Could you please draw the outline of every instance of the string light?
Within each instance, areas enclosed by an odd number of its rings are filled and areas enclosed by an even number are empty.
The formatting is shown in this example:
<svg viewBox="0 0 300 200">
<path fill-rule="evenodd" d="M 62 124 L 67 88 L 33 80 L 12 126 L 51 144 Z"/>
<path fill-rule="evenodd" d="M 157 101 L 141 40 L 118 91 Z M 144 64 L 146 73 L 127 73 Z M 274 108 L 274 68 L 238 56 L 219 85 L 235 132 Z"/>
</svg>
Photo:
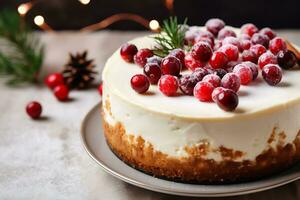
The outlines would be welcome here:
<svg viewBox="0 0 300 200">
<path fill-rule="evenodd" d="M 160 28 L 159 22 L 156 20 L 152 20 L 149 22 L 149 26 L 152 31 L 158 31 Z"/>
<path fill-rule="evenodd" d="M 90 2 L 90 0 L 79 0 L 79 2 L 85 5 L 89 4 Z"/>
<path fill-rule="evenodd" d="M 22 16 L 25 16 L 30 9 L 31 9 L 32 5 L 32 4 L 33 3 L 30 2 L 26 3 L 19 5 L 17 9 L 18 13 Z"/>
</svg>

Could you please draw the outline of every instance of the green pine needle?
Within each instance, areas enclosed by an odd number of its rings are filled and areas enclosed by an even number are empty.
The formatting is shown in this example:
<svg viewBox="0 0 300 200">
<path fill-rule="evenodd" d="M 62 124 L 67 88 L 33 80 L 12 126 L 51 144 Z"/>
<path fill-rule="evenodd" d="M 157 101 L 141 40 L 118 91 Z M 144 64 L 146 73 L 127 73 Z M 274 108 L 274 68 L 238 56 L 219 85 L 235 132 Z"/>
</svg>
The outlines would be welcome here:
<svg viewBox="0 0 300 200">
<path fill-rule="evenodd" d="M 177 17 L 170 17 L 169 20 L 164 20 L 163 22 L 162 29 L 161 33 L 153 37 L 156 43 L 156 45 L 153 50 L 154 54 L 158 56 L 163 57 L 169 54 L 170 51 L 177 48 L 183 48 L 184 46 L 184 38 L 185 32 L 181 26 L 185 26 L 187 22 L 187 18 L 185 19 L 183 24 L 182 25 L 178 24 L 178 22 Z"/>
<path fill-rule="evenodd" d="M 11 78 L 7 83 L 13 85 L 20 84 L 26 82 L 37 82 L 38 78 L 38 75 L 42 65 L 44 52 L 43 46 L 40 43 L 36 36 L 32 33 L 30 29 L 20 17 L 16 11 L 10 10 L 4 10 L 0 12 L 0 74 L 9 76 Z"/>
</svg>

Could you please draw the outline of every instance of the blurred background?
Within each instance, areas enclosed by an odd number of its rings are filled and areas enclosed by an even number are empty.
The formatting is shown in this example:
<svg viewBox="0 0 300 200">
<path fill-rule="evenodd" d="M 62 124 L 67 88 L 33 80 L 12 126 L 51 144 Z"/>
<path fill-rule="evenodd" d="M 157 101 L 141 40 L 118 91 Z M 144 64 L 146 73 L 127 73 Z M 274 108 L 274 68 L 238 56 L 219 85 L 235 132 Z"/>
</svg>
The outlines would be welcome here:
<svg viewBox="0 0 300 200">
<path fill-rule="evenodd" d="M 110 16 L 122 13 L 129 13 L 137 15 L 133 20 L 121 20 L 111 24 L 106 28 L 120 30 L 144 30 L 147 28 L 142 25 L 142 20 L 138 18 L 139 16 L 144 19 L 149 20 L 155 19 L 159 22 L 171 15 L 176 15 L 181 21 L 186 17 L 189 19 L 188 24 L 204 24 L 210 17 L 217 17 L 222 19 L 228 24 L 235 26 L 240 26 L 247 22 L 251 22 L 257 25 L 259 28 L 269 26 L 275 29 L 279 29 L 300 28 L 299 12 L 300 4 L 299 0 L 228 0 L 148 0 L 70 0 L 34 0 L 30 1 L 26 0 L 0 0 L 0 10 L 8 7 L 16 9 L 21 5 L 26 5 L 18 11 L 22 12 L 26 12 L 25 20 L 33 25 L 36 30 L 40 28 L 34 25 L 35 16 L 41 15 L 49 27 L 56 30 L 77 30 L 87 26 L 101 21 Z M 138 24 L 134 20 L 140 21 Z"/>
</svg>

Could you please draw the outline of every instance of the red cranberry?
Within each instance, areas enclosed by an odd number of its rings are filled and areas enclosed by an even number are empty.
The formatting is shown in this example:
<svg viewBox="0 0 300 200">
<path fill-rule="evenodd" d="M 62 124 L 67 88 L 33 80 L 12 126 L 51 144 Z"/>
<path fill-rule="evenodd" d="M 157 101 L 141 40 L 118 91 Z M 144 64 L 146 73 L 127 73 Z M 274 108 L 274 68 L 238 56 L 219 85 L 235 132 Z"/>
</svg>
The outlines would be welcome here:
<svg viewBox="0 0 300 200">
<path fill-rule="evenodd" d="M 103 84 L 102 81 L 98 87 L 98 91 L 101 97 L 103 94 Z"/>
<path fill-rule="evenodd" d="M 233 68 L 237 65 L 241 63 L 240 61 L 230 61 L 232 62 L 228 62 L 228 63 L 225 69 L 226 69 L 227 72 L 232 72 Z"/>
<path fill-rule="evenodd" d="M 233 90 L 227 89 L 223 89 L 216 97 L 216 102 L 218 106 L 222 109 L 226 111 L 234 111 L 238 105 L 239 101 L 238 96 Z"/>
<path fill-rule="evenodd" d="M 227 58 L 226 54 L 220 51 L 215 51 L 212 56 L 209 62 L 212 68 L 216 69 L 219 68 L 224 68 L 228 62 L 228 58 Z"/>
<path fill-rule="evenodd" d="M 196 70 L 192 72 L 192 75 L 196 77 L 200 82 L 204 77 L 205 76 L 209 74 L 210 74 L 210 73 L 209 69 L 201 68 L 197 68 Z"/>
<path fill-rule="evenodd" d="M 215 88 L 220 86 L 221 84 L 221 80 L 219 76 L 214 74 L 208 74 L 210 75 L 206 75 L 203 79 L 204 82 L 208 82 L 212 84 L 214 87 Z"/>
<path fill-rule="evenodd" d="M 240 80 L 239 76 L 238 76 L 234 73 L 228 73 L 222 78 L 221 83 L 222 87 L 233 90 L 233 91 L 237 92 L 239 90 L 240 86 Z"/>
<path fill-rule="evenodd" d="M 255 63 L 257 63 L 258 58 L 257 58 L 256 54 L 252 51 L 248 50 L 244 50 L 241 56 L 243 61 L 249 61 Z"/>
<path fill-rule="evenodd" d="M 277 54 L 277 58 L 279 66 L 284 69 L 289 69 L 295 66 L 297 62 L 297 58 L 295 54 L 295 53 L 291 52 L 293 51 L 288 50 L 286 51 L 281 51 Z"/>
<path fill-rule="evenodd" d="M 251 37 L 247 34 L 243 33 L 239 35 L 239 39 L 242 40 L 251 40 Z"/>
<path fill-rule="evenodd" d="M 192 57 L 197 60 L 201 62 L 205 62 L 209 60 L 212 54 L 212 50 L 210 46 L 206 43 L 204 42 L 201 42 L 197 43 L 192 47 L 191 52 Z"/>
<path fill-rule="evenodd" d="M 264 53 L 267 51 L 265 47 L 263 45 L 257 44 L 252 46 L 251 46 L 249 50 L 255 53 L 256 56 L 259 57 Z"/>
<path fill-rule="evenodd" d="M 132 44 L 127 43 L 122 45 L 120 50 L 120 54 L 124 61 L 125 60 L 127 62 L 133 62 L 133 58 L 134 56 L 138 51 L 137 47 L 133 44 Z"/>
<path fill-rule="evenodd" d="M 215 52 L 216 51 L 220 48 L 221 48 L 222 44 L 222 41 L 217 40 L 215 43 L 214 48 Z"/>
<path fill-rule="evenodd" d="M 226 28 L 221 29 L 218 34 L 218 38 L 219 40 L 223 40 L 225 38 L 230 36 L 235 37 L 236 37 L 236 33 L 232 30 L 225 27 Z"/>
<path fill-rule="evenodd" d="M 204 37 L 196 37 L 195 40 L 195 44 L 200 43 L 198 42 L 203 42 L 208 44 L 211 48 L 214 48 L 214 40 L 210 38 Z"/>
<path fill-rule="evenodd" d="M 151 84 L 157 84 L 161 76 L 161 71 L 160 66 L 156 63 L 147 63 L 144 67 L 144 73 L 148 78 Z"/>
<path fill-rule="evenodd" d="M 279 37 L 276 37 L 272 39 L 269 44 L 269 50 L 275 55 L 277 55 L 278 52 L 282 50 L 285 51 L 287 50 L 287 47 L 285 42 L 284 39 L 283 39 Z"/>
<path fill-rule="evenodd" d="M 159 89 L 164 95 L 168 96 L 172 96 L 176 95 L 179 85 L 178 86 L 178 81 L 177 77 L 170 75 L 165 75 L 161 77 L 158 84 L 159 85 Z"/>
<path fill-rule="evenodd" d="M 269 64 L 265 66 L 264 66 L 262 70 L 262 75 L 264 79 L 268 84 L 272 86 L 276 85 L 281 81 L 282 77 L 282 72 L 279 66 L 275 64 Z"/>
<path fill-rule="evenodd" d="M 149 88 L 150 84 L 148 79 L 145 75 L 141 74 L 137 74 L 132 77 L 130 81 L 132 89 L 134 89 L 136 92 L 141 94 L 147 92 Z"/>
<path fill-rule="evenodd" d="M 56 86 L 53 91 L 54 91 L 54 94 L 59 101 L 64 101 L 68 100 L 69 96 L 69 88 L 67 86 L 63 85 L 58 85 L 60 86 Z"/>
<path fill-rule="evenodd" d="M 185 66 L 189 69 L 193 71 L 198 68 L 201 68 L 205 66 L 205 63 L 194 59 L 191 55 L 191 53 L 186 53 L 185 58 Z"/>
<path fill-rule="evenodd" d="M 258 76 L 258 69 L 257 65 L 251 62 L 247 61 L 245 62 L 243 62 L 243 64 L 250 68 L 252 72 L 252 76 L 253 74 L 252 79 L 253 80 L 255 80 Z"/>
<path fill-rule="evenodd" d="M 241 34 L 246 34 L 250 36 L 251 38 L 252 36 L 252 35 L 258 32 L 258 28 L 253 24 L 249 23 L 248 24 L 244 24 L 241 28 Z"/>
<path fill-rule="evenodd" d="M 265 65 L 270 64 L 277 64 L 277 60 L 276 56 L 272 54 L 272 53 L 268 51 L 268 52 L 265 53 L 260 56 L 258 60 L 258 64 L 261 70 Z"/>
<path fill-rule="evenodd" d="M 221 69 L 216 69 L 214 72 L 215 75 L 216 73 L 217 77 L 218 75 L 221 80 L 227 73 L 228 72 L 224 69 L 219 68 Z"/>
<path fill-rule="evenodd" d="M 233 73 L 237 74 L 239 76 L 241 84 L 243 85 L 247 85 L 252 81 L 253 77 L 252 70 L 247 66 L 242 63 L 240 64 L 235 66 L 233 70 Z"/>
<path fill-rule="evenodd" d="M 240 44 L 239 39 L 235 37 L 230 36 L 223 39 L 225 40 L 222 41 L 222 45 L 230 44 L 235 46 L 239 48 L 237 49 L 240 49 Z"/>
<path fill-rule="evenodd" d="M 205 30 L 201 30 L 197 33 L 197 37 L 208 38 L 212 40 L 214 40 L 214 35 L 210 32 Z"/>
<path fill-rule="evenodd" d="M 193 95 L 200 101 L 207 102 L 212 100 L 212 93 L 214 89 L 214 87 L 211 83 L 202 81 L 201 81 L 197 83 L 194 89 Z"/>
<path fill-rule="evenodd" d="M 252 44 L 260 44 L 267 48 L 268 48 L 269 44 L 269 40 L 268 36 L 258 33 L 256 33 L 252 36 L 251 40 Z"/>
<path fill-rule="evenodd" d="M 147 59 L 147 63 L 155 63 L 159 65 L 160 66 L 162 59 L 162 58 L 157 56 L 153 56 L 148 58 Z"/>
<path fill-rule="evenodd" d="M 147 58 L 149 58 L 153 56 L 153 52 L 149 49 L 145 48 L 144 49 L 140 49 L 134 56 L 134 62 L 141 67 L 145 67 L 144 66 L 147 62 Z"/>
<path fill-rule="evenodd" d="M 225 53 L 226 57 L 227 55 L 228 61 L 234 61 L 238 60 L 239 55 L 239 51 L 238 47 L 231 44 L 226 44 L 222 46 L 219 50 L 220 51 L 224 53 Z M 227 39 L 226 37 L 225 39 Z"/>
<path fill-rule="evenodd" d="M 169 75 L 178 76 L 180 73 L 182 66 L 180 60 L 173 56 L 168 56 L 164 58 L 161 63 L 161 71 L 163 75 Z"/>
<path fill-rule="evenodd" d="M 45 80 L 45 84 L 51 89 L 52 89 L 57 86 L 60 85 L 64 84 L 64 78 L 62 74 L 58 73 L 55 73 L 48 75 Z"/>
<path fill-rule="evenodd" d="M 214 89 L 212 93 L 212 99 L 215 103 L 217 101 L 217 97 L 222 91 L 226 90 L 226 89 L 222 87 L 218 87 Z"/>
<path fill-rule="evenodd" d="M 198 75 L 199 76 L 192 74 L 185 74 L 187 75 L 183 75 L 179 80 L 179 85 L 180 89 L 184 94 L 189 95 L 193 95 L 193 91 L 196 84 L 200 81 L 201 81 L 204 75 L 204 74 L 200 76 Z M 198 68 L 202 70 L 204 69 Z"/>
<path fill-rule="evenodd" d="M 35 101 L 31 101 L 33 102 L 28 103 L 26 107 L 26 111 L 29 116 L 34 119 L 35 119 L 39 118 L 42 112 L 42 108 L 41 104 Z"/>
<path fill-rule="evenodd" d="M 216 36 L 217 36 L 219 31 L 225 27 L 225 24 L 223 20 L 216 18 L 211 18 L 213 19 L 209 19 L 206 23 L 205 25 L 208 31 L 209 31 Z"/>
<path fill-rule="evenodd" d="M 249 40 L 240 40 L 240 51 L 246 50 L 250 49 L 251 45 L 251 41 Z"/>
<path fill-rule="evenodd" d="M 276 38 L 276 33 L 271 29 L 268 27 L 262 29 L 258 32 L 264 35 L 268 36 L 268 37 L 271 41 L 275 36 Z"/>
<path fill-rule="evenodd" d="M 169 54 L 171 56 L 173 56 L 180 60 L 181 63 L 184 67 L 184 63 L 185 53 L 182 49 L 176 49 L 172 50 Z"/>
</svg>

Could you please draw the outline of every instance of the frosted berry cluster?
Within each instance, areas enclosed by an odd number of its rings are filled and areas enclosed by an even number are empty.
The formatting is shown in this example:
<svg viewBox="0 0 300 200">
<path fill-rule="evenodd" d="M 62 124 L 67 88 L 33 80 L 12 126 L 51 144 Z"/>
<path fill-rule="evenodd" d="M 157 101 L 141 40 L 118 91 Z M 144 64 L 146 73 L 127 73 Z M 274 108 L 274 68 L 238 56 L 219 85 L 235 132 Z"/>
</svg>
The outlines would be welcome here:
<svg viewBox="0 0 300 200">
<path fill-rule="evenodd" d="M 239 103 L 238 92 L 242 85 L 247 85 L 256 80 L 260 72 L 267 84 L 274 86 L 280 83 L 282 76 L 282 69 L 289 69 L 295 66 L 297 62 L 296 55 L 291 51 L 287 49 L 287 44 L 283 38 L 276 36 L 276 34 L 271 28 L 264 28 L 260 30 L 253 24 L 245 24 L 241 27 L 239 36 L 230 28 L 225 26 L 223 21 L 215 18 L 207 21 L 204 28 L 191 26 L 185 33 L 185 37 L 184 42 L 189 50 L 177 49 L 172 50 L 167 56 L 162 58 L 155 55 L 152 50 L 147 48 L 139 49 L 133 44 L 124 44 L 121 48 L 120 53 L 122 58 L 127 62 L 133 62 L 143 68 L 143 74 L 137 74 L 131 78 L 131 86 L 137 93 L 145 93 L 149 89 L 150 85 L 158 85 L 159 90 L 166 96 L 176 96 L 180 90 L 182 94 L 193 96 L 202 102 L 214 102 L 222 109 L 226 111 L 231 111 L 235 110 Z"/>
</svg>

